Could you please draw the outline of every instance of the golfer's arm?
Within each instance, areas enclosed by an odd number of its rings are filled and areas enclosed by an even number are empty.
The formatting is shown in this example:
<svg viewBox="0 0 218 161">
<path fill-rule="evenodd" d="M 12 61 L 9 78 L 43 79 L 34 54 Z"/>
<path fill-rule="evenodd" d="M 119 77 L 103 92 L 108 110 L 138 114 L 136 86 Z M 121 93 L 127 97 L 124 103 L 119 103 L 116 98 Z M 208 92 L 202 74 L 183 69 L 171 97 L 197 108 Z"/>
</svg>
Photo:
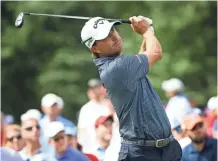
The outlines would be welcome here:
<svg viewBox="0 0 218 161">
<path fill-rule="evenodd" d="M 162 58 L 162 48 L 158 40 L 151 29 L 148 29 L 146 33 L 143 35 L 144 39 L 142 44 L 141 46 L 140 53 L 145 53 L 143 54 L 147 55 L 148 59 L 149 67 L 150 68 L 158 61 Z"/>
<path fill-rule="evenodd" d="M 140 48 L 139 53 L 140 55 L 140 53 L 144 53 L 146 50 L 146 43 L 144 39 L 143 40 L 143 41 Z"/>
</svg>

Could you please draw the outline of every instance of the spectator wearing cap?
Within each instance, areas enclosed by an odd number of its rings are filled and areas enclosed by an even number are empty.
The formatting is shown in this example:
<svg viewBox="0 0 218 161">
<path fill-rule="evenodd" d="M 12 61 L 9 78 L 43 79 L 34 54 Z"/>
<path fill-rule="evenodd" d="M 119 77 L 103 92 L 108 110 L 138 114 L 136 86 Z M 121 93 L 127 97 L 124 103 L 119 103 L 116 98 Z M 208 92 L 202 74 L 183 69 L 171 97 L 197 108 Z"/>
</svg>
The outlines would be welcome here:
<svg viewBox="0 0 218 161">
<path fill-rule="evenodd" d="M 16 151 L 19 151 L 23 149 L 24 145 L 24 141 L 21 134 L 21 128 L 20 126 L 15 124 L 10 124 L 12 125 L 7 125 L 5 129 L 5 147 L 7 147 Z"/>
<path fill-rule="evenodd" d="M 116 161 L 118 160 L 121 146 L 121 139 L 119 131 L 119 127 L 118 127 L 114 129 L 113 130 L 113 136 L 110 142 L 110 144 L 106 150 L 105 153 L 104 161 Z"/>
<path fill-rule="evenodd" d="M 95 126 L 95 121 L 98 117 L 102 116 L 106 116 L 110 114 L 110 111 L 106 104 L 104 100 L 106 92 L 100 80 L 96 79 L 92 79 L 88 81 L 88 96 L 91 100 L 83 106 L 82 107 L 79 114 L 78 123 L 78 142 L 82 145 L 84 153 L 85 152 L 95 146 L 96 140 L 96 136 L 95 129 L 94 124 Z"/>
<path fill-rule="evenodd" d="M 184 117 L 184 127 L 186 130 L 188 135 L 192 142 L 183 149 L 183 154 L 182 161 L 217 161 L 217 140 L 207 136 L 205 127 L 204 122 L 201 116 L 197 114 L 190 114 Z"/>
<path fill-rule="evenodd" d="M 207 125 L 206 123 L 207 135 L 209 136 L 213 136 L 213 128 L 215 131 L 216 127 L 217 118 L 218 104 L 218 96 L 213 96 L 215 97 L 211 97 L 208 101 L 207 105 L 207 109 L 206 113 L 207 112 L 206 121 Z"/>
<path fill-rule="evenodd" d="M 186 114 L 191 112 L 191 106 L 188 98 L 182 93 L 184 88 L 184 84 L 183 83 L 180 79 L 176 78 L 172 78 L 168 80 L 167 80 L 162 83 L 162 89 L 165 91 L 166 95 L 169 99 L 169 100 L 166 107 L 166 113 L 169 119 L 171 125 L 172 131 L 173 134 L 178 141 L 180 139 L 180 135 L 181 129 L 179 128 L 181 124 L 183 121 L 184 117 Z M 176 138 L 176 136 L 179 136 L 179 137 Z"/>
<path fill-rule="evenodd" d="M 68 144 L 64 126 L 61 122 L 55 121 L 53 122 L 51 122 L 48 128 L 45 132 L 47 137 L 49 138 L 49 143 L 55 150 L 55 156 L 58 161 L 88 161 L 88 158 L 83 154 L 77 150 L 71 148 Z"/>
<path fill-rule="evenodd" d="M 54 149 L 48 144 L 48 139 L 45 135 L 44 132 L 48 127 L 51 122 L 56 121 L 62 122 L 65 127 L 71 128 L 75 130 L 76 126 L 73 123 L 73 122 L 62 116 L 61 115 L 62 110 L 63 112 L 64 103 L 63 99 L 55 94 L 51 93 L 49 93 L 44 96 L 43 97 L 41 101 L 41 108 L 45 115 L 43 117 L 40 121 L 40 125 L 42 130 L 41 137 L 40 139 L 43 146 L 43 151 L 47 152 L 48 153 L 54 153 Z"/>
<path fill-rule="evenodd" d="M 96 133 L 97 139 L 95 147 L 92 149 L 95 151 L 91 152 L 90 150 L 90 153 L 96 155 L 99 161 L 103 161 L 105 158 L 105 152 L 109 145 L 112 137 L 112 127 L 113 121 L 114 121 L 112 116 L 110 115 L 108 116 L 100 116 L 95 122 Z"/>
<path fill-rule="evenodd" d="M 60 97 L 52 93 L 49 93 L 44 96 L 43 97 L 41 101 L 41 106 L 42 110 L 45 114 L 43 118 L 41 119 L 40 123 L 46 127 L 47 125 L 48 124 L 53 121 L 58 121 L 63 123 L 64 125 L 65 126 L 75 128 L 75 126 L 72 121 L 69 120 L 62 116 L 61 115 L 62 110 L 63 112 L 64 103 L 63 99 Z"/>
<path fill-rule="evenodd" d="M 24 161 L 47 161 L 47 157 L 45 153 L 42 151 L 40 142 L 39 137 L 40 139 L 40 129 L 39 122 L 38 122 L 40 118 L 38 114 L 37 116 L 33 111 L 27 111 L 26 113 L 21 116 L 21 126 L 22 138 L 24 139 L 25 143 L 25 147 L 19 152 Z"/>
<path fill-rule="evenodd" d="M 108 96 L 106 94 L 105 99 L 105 101 L 107 105 L 111 111 L 111 115 L 113 115 L 113 134 L 109 145 L 105 152 L 105 157 L 104 161 L 117 161 L 118 159 L 119 154 L 121 145 L 121 137 L 119 131 L 119 120 L 115 111 L 114 112 L 114 108 Z"/>
<path fill-rule="evenodd" d="M 67 137 L 68 145 L 74 149 L 76 149 L 80 151 L 82 151 L 82 146 L 78 143 L 77 138 L 77 132 L 75 128 L 74 129 L 67 127 L 66 126 L 65 131 Z"/>
</svg>

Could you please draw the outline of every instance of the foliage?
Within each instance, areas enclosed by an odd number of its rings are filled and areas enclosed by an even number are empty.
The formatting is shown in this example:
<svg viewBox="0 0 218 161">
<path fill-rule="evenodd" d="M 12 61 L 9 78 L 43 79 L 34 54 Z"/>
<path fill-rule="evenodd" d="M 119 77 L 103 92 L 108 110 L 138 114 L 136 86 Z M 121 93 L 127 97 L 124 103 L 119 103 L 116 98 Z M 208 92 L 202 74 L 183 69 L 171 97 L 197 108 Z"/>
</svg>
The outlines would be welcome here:
<svg viewBox="0 0 218 161">
<path fill-rule="evenodd" d="M 53 92 L 64 98 L 65 104 L 64 114 L 71 119 L 76 120 L 76 113 L 80 108 L 88 99 L 86 95 L 87 85 L 87 81 L 91 78 L 98 77 L 98 72 L 91 59 L 93 59 L 89 50 L 80 43 L 80 32 L 84 22 L 83 20 L 74 20 L 44 17 L 25 17 L 25 23 L 22 29 L 15 28 L 14 23 L 17 15 L 23 11 L 29 12 L 87 16 L 91 17 L 98 16 L 112 18 L 128 18 L 134 15 L 143 15 L 152 18 L 155 26 L 155 32 L 161 43 L 163 48 L 163 60 L 152 69 L 149 76 L 153 85 L 160 95 L 162 99 L 166 99 L 163 92 L 160 87 L 163 80 L 173 77 L 177 77 L 184 81 L 186 88 L 186 92 L 200 104 L 205 104 L 208 98 L 216 94 L 216 59 L 217 49 L 216 47 L 217 41 L 216 37 L 217 33 L 216 23 L 217 25 L 217 7 L 216 2 L 153 2 L 149 1 L 125 2 L 120 1 L 114 2 L 98 1 L 92 2 L 64 1 L 60 2 L 26 1 L 9 2 L 11 1 L 2 1 L 1 6 L 1 20 L 2 49 L 1 53 L 2 63 L 2 80 L 1 84 L 2 92 L 2 110 L 6 113 L 11 113 L 19 120 L 20 115 L 30 108 L 36 108 L 40 109 L 40 101 L 42 96 L 49 92 Z M 122 25 L 117 28 L 124 41 L 124 46 L 123 53 L 128 54 L 137 53 L 139 49 L 142 38 L 134 33 L 129 25 Z"/>
</svg>

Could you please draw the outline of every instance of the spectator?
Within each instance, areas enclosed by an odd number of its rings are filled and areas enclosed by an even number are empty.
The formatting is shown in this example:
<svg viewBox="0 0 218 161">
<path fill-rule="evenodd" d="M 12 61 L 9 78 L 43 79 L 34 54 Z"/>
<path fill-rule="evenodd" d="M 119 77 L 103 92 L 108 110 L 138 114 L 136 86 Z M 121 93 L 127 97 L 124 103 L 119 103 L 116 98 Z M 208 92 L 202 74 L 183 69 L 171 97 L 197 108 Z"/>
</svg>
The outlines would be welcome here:
<svg viewBox="0 0 218 161">
<path fill-rule="evenodd" d="M 187 115 L 184 120 L 184 124 L 186 131 L 187 129 L 187 134 L 190 138 L 192 142 L 183 149 L 183 154 L 182 161 L 217 161 L 217 140 L 209 137 L 206 135 L 206 131 L 202 117 L 197 114 L 193 114 L 191 115 Z"/>
<path fill-rule="evenodd" d="M 212 129 L 216 119 L 217 119 L 218 102 L 218 96 L 213 96 L 215 97 L 211 97 L 208 101 L 207 106 L 207 117 L 206 115 L 207 134 L 208 136 L 212 136 Z"/>
<path fill-rule="evenodd" d="M 90 99 L 90 101 L 83 106 L 80 111 L 78 122 L 78 142 L 82 145 L 83 149 L 83 152 L 86 152 L 95 147 L 96 139 L 95 127 L 94 126 L 96 119 L 102 115 L 107 116 L 110 114 L 110 110 L 109 109 L 105 103 L 104 98 L 106 93 L 104 88 L 101 83 L 100 80 L 96 79 L 91 79 L 88 83 L 88 95 Z"/>
<path fill-rule="evenodd" d="M 111 111 L 111 113 L 113 117 L 113 134 L 109 145 L 105 152 L 105 154 L 104 161 L 117 161 L 118 159 L 119 154 L 121 145 L 121 139 L 119 131 L 119 120 L 117 116 L 116 112 L 114 112 L 114 108 L 109 98 L 108 97 L 107 95 L 105 98 L 105 100 L 106 104 L 109 108 Z"/>
<path fill-rule="evenodd" d="M 79 144 L 77 140 L 77 135 L 75 127 L 74 129 L 67 127 L 66 129 L 65 127 L 65 132 L 67 136 L 68 145 L 74 149 L 76 149 L 80 151 L 82 151 L 82 147 L 79 147 L 81 146 L 77 144 Z"/>
<path fill-rule="evenodd" d="M 63 112 L 64 103 L 62 98 L 54 94 L 50 93 L 44 96 L 41 101 L 41 106 L 42 110 L 45 114 L 43 118 L 40 120 L 40 124 L 41 124 L 43 129 L 46 129 L 48 124 L 51 122 L 56 121 L 62 122 L 63 123 L 65 127 L 70 127 L 75 128 L 75 126 L 72 121 L 69 120 L 62 116 L 61 117 L 62 110 Z"/>
<path fill-rule="evenodd" d="M 61 112 L 63 111 L 64 103 L 63 99 L 56 95 L 52 93 L 49 93 L 44 96 L 41 101 L 41 106 L 42 110 L 45 114 L 43 118 L 40 121 L 40 125 L 42 129 L 41 137 L 40 139 L 43 147 L 43 151 L 44 151 L 47 153 L 54 153 L 54 149 L 48 144 L 48 138 L 46 138 L 44 132 L 48 127 L 51 122 L 56 121 L 62 122 L 64 125 L 64 127 L 75 129 L 76 127 L 73 123 L 73 122 L 61 116 Z"/>
<path fill-rule="evenodd" d="M 1 134 L 0 132 L 0 140 L 1 138 L 0 142 L 1 140 L 0 145 L 3 146 L 4 145 L 5 139 L 5 135 L 4 126 L 5 128 L 4 121 L 4 115 L 2 111 L 1 110 L 0 121 L 1 121 L 0 124 L 1 132 L 0 130 Z"/>
<path fill-rule="evenodd" d="M 185 115 L 191 111 L 191 106 L 189 100 L 182 92 L 184 88 L 184 85 L 182 81 L 176 78 L 172 78 L 162 83 L 162 89 L 166 92 L 166 96 L 169 98 L 169 102 L 167 104 L 166 109 L 166 113 L 168 117 L 172 128 L 172 132 L 174 136 L 178 136 L 179 137 L 175 139 L 179 140 L 180 138 L 180 128 L 179 131 L 175 129 L 178 127 L 183 121 Z"/>
<path fill-rule="evenodd" d="M 21 128 L 20 126 L 15 124 L 10 124 L 12 125 L 7 125 L 5 129 L 5 136 L 6 138 L 5 147 L 12 149 L 16 151 L 21 151 L 19 150 L 23 149 L 24 145 L 24 141 L 21 134 Z"/>
<path fill-rule="evenodd" d="M 183 122 L 180 127 L 182 131 L 182 136 L 180 140 L 178 140 L 179 143 L 182 149 L 191 143 L 191 139 L 189 137 L 187 133 L 187 130 L 185 128 L 184 122 Z"/>
<path fill-rule="evenodd" d="M 103 161 L 116 161 L 118 160 L 121 144 L 121 139 L 119 131 L 119 127 L 115 127 L 117 128 L 113 129 L 113 136 L 110 142 L 110 144 L 106 150 L 105 153 L 105 160 Z"/>
<path fill-rule="evenodd" d="M 5 147 L 1 147 L 0 150 L 1 157 L 1 161 L 24 161 L 17 151 L 14 150 L 10 148 Z"/>
<path fill-rule="evenodd" d="M 45 133 L 46 135 L 49 139 L 49 144 L 53 147 L 54 147 L 56 155 L 55 153 L 55 155 L 57 160 L 60 161 L 88 161 L 89 159 L 83 154 L 77 150 L 73 149 L 69 146 L 68 145 L 67 139 L 64 126 L 61 122 L 55 121 L 50 123 L 48 129 L 46 129 Z"/>
<path fill-rule="evenodd" d="M 27 112 L 21 116 L 21 121 L 22 121 L 21 125 L 22 131 L 22 136 L 25 142 L 25 146 L 20 152 L 21 157 L 26 161 L 45 161 L 47 160 L 47 156 L 46 155 L 41 149 L 40 140 L 39 142 L 40 132 L 40 127 L 38 121 L 39 117 L 38 119 L 32 112 Z"/>
<path fill-rule="evenodd" d="M 217 139 L 218 135 L 217 137 L 218 133 L 217 127 L 218 121 L 218 119 L 216 119 L 213 126 L 212 133 L 212 137 L 216 139 Z"/>
<path fill-rule="evenodd" d="M 113 116 L 109 115 L 110 116 L 101 116 L 96 120 L 95 124 L 97 140 L 96 145 L 94 149 L 93 154 L 96 155 L 99 161 L 103 161 L 105 158 L 105 152 L 109 145 L 112 137 L 112 126 L 114 119 L 113 121 Z"/>
</svg>

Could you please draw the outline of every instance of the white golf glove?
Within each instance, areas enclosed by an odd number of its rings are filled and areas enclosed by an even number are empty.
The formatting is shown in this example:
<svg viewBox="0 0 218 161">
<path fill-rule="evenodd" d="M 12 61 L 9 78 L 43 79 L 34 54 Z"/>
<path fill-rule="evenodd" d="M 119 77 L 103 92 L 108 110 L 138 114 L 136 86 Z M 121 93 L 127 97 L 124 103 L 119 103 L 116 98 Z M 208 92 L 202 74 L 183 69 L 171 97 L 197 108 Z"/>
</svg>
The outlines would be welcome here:
<svg viewBox="0 0 218 161">
<path fill-rule="evenodd" d="M 145 19 L 151 26 L 152 24 L 151 28 L 154 33 L 154 27 L 153 26 L 152 19 L 151 19 L 147 17 L 141 16 L 141 15 L 137 17 L 139 17 Z"/>
</svg>

